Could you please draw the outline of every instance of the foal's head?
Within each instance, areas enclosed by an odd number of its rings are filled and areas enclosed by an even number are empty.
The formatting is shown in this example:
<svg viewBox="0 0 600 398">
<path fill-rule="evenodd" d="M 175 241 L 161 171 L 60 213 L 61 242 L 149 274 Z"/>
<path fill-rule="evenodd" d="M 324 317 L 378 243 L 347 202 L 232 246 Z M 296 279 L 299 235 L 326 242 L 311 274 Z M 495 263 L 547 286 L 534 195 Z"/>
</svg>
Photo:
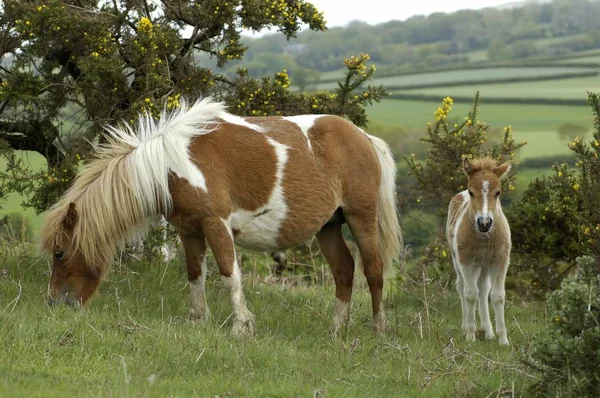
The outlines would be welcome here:
<svg viewBox="0 0 600 398">
<path fill-rule="evenodd" d="M 507 176 L 510 169 L 510 163 L 508 162 L 498 166 L 494 159 L 487 157 L 471 160 L 465 158 L 463 162 L 463 167 L 465 172 L 469 178 L 468 185 L 468 193 L 470 197 L 470 206 L 475 217 L 474 221 L 479 231 L 485 233 L 491 230 L 494 220 L 495 211 L 501 192 L 501 180 Z"/>
<path fill-rule="evenodd" d="M 53 212 L 42 230 L 42 245 L 44 249 L 52 252 L 53 260 L 49 289 L 49 296 L 48 301 L 50 305 L 65 303 L 74 306 L 79 306 L 84 304 L 89 300 L 100 284 L 102 269 L 87 261 L 79 245 L 75 241 L 75 232 L 79 223 L 77 211 L 74 203 L 70 203 L 67 208 Z"/>
</svg>

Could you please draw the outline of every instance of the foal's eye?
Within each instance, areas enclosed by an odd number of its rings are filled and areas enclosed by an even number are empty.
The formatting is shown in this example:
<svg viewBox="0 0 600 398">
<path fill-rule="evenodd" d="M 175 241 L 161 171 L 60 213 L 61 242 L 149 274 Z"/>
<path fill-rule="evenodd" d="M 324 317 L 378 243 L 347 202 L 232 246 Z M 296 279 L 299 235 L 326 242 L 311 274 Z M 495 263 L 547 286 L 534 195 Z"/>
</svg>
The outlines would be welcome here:
<svg viewBox="0 0 600 398">
<path fill-rule="evenodd" d="M 64 251 L 60 250 L 56 250 L 55 252 L 54 250 L 54 256 L 57 260 L 61 260 L 62 259 L 64 255 Z"/>
<path fill-rule="evenodd" d="M 474 195 L 474 193 L 470 190 L 469 189 L 468 193 L 472 198 Z"/>
</svg>

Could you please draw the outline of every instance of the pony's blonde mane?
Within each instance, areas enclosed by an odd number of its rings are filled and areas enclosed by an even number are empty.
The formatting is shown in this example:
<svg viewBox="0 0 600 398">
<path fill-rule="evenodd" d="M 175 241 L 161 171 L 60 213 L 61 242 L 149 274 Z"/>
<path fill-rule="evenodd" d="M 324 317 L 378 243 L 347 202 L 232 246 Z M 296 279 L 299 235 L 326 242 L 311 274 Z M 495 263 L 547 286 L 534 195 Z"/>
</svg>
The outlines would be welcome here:
<svg viewBox="0 0 600 398">
<path fill-rule="evenodd" d="M 151 115 L 145 114 L 139 118 L 136 133 L 129 126 L 107 127 L 107 143 L 96 147 L 97 157 L 84 168 L 64 195 L 50 210 L 42 226 L 40 244 L 43 251 L 50 251 L 56 248 L 66 248 L 67 233 L 64 223 L 70 204 L 74 202 L 77 218 L 72 232 L 71 249 L 80 251 L 89 267 L 99 271 L 108 266 L 118 246 L 127 240 L 146 231 L 151 218 L 162 212 L 168 214 L 173 204 L 168 185 L 170 169 L 175 169 L 181 177 L 188 178 L 195 173 L 189 160 L 189 143 L 194 136 L 209 133 L 219 124 L 216 120 L 225 113 L 225 105 L 207 98 L 195 103 L 189 108 L 184 100 L 179 108 L 169 113 L 164 109 L 159 121 L 155 122 Z"/>
</svg>

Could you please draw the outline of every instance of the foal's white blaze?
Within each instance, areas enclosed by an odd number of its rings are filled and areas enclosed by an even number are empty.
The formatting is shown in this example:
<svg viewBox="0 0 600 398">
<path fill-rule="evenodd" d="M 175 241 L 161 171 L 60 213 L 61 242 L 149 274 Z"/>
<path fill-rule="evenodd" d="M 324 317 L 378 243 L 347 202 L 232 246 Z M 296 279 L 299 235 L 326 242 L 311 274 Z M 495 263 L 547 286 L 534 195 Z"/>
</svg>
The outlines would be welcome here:
<svg viewBox="0 0 600 398">
<path fill-rule="evenodd" d="M 268 201 L 265 205 L 254 211 L 250 211 L 239 209 L 233 212 L 229 217 L 228 221 L 233 229 L 237 231 L 235 242 L 241 246 L 248 249 L 261 251 L 272 250 L 277 250 L 279 233 L 280 228 L 287 215 L 288 208 L 284 196 L 283 185 L 284 173 L 288 158 L 288 147 L 278 142 L 270 137 L 265 137 L 267 141 L 274 149 L 277 161 L 276 170 L 276 180 L 272 191 Z"/>
<path fill-rule="evenodd" d="M 476 220 L 479 217 L 493 219 L 493 215 L 489 210 L 488 199 L 490 182 L 488 180 L 484 180 L 483 182 L 482 180 L 482 187 L 481 191 L 483 200 L 483 203 L 482 210 L 477 212 L 476 216 Z"/>
<path fill-rule="evenodd" d="M 301 130 L 306 137 L 307 141 L 308 148 L 312 151 L 312 147 L 311 142 L 309 136 L 309 131 L 313 126 L 316 120 L 327 115 L 298 115 L 296 116 L 291 116 L 283 117 L 282 119 L 296 124 Z"/>
<path fill-rule="evenodd" d="M 463 218 L 468 210 L 468 206 L 470 201 L 470 197 L 467 190 L 460 192 L 463 200 L 460 207 L 457 212 L 458 216 L 457 216 L 453 231 L 452 242 L 452 250 L 455 254 L 456 260 L 460 265 L 459 253 L 458 248 L 458 232 Z"/>
<path fill-rule="evenodd" d="M 223 112 L 218 116 L 223 120 L 228 123 L 234 124 L 252 129 L 258 132 L 265 132 L 264 128 L 258 125 L 250 123 L 242 117 L 228 113 L 229 112 Z"/>
</svg>

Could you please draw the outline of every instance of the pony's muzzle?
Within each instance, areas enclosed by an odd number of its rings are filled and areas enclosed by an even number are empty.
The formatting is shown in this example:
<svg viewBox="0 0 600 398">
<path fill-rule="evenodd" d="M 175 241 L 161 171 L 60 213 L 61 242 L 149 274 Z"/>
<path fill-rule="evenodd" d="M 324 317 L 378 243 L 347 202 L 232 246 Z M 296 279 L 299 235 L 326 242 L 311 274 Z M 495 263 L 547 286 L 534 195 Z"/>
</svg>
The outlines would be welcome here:
<svg viewBox="0 0 600 398">
<path fill-rule="evenodd" d="M 67 306 L 72 307 L 74 308 L 79 307 L 79 301 L 75 299 L 72 295 L 65 294 L 58 297 L 48 296 L 47 301 L 48 306 L 52 307 L 57 306 L 62 304 L 66 304 Z"/>
<path fill-rule="evenodd" d="M 493 219 L 489 217 L 478 217 L 476 221 L 477 225 L 479 231 L 484 233 L 489 231 L 491 228 L 493 221 Z"/>
</svg>

